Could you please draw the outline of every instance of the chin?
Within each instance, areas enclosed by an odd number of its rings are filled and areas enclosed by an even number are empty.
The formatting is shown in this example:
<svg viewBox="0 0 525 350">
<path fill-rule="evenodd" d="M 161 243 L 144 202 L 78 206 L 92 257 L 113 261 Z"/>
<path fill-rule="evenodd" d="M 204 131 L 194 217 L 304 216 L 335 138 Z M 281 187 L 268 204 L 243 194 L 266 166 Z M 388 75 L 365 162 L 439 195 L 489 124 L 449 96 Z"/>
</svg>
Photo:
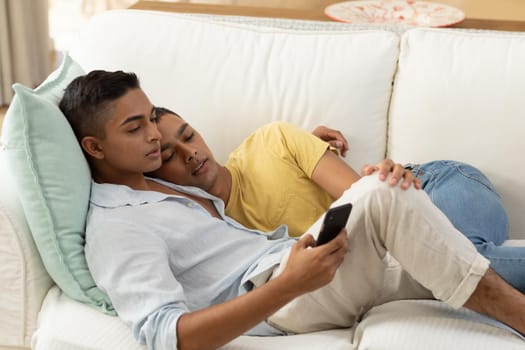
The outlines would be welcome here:
<svg viewBox="0 0 525 350">
<path fill-rule="evenodd" d="M 159 164 L 154 166 L 152 165 L 148 166 L 150 167 L 145 167 L 144 174 L 150 177 L 158 177 L 156 173 L 156 172 L 161 166 L 161 164 Z"/>
<path fill-rule="evenodd" d="M 215 177 L 211 178 L 208 177 L 205 181 L 200 181 L 199 184 L 195 185 L 195 186 L 200 188 L 208 192 L 212 188 L 216 181 L 215 182 L 216 178 Z"/>
</svg>

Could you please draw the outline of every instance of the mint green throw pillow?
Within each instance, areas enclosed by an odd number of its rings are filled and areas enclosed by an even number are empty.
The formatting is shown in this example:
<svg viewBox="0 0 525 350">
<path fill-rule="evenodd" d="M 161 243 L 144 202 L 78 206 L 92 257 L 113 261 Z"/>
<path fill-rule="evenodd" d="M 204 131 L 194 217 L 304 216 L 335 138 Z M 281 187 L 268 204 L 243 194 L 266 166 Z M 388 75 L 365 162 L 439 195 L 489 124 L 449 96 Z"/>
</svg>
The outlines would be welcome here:
<svg viewBox="0 0 525 350">
<path fill-rule="evenodd" d="M 93 306 L 109 314 L 116 314 L 107 295 L 97 288 L 88 269 L 84 253 L 84 233 L 90 193 L 91 177 L 87 162 L 68 122 L 57 106 L 67 85 L 76 77 L 84 74 L 82 68 L 67 55 L 61 66 L 46 79 L 40 86 L 33 90 L 19 84 L 14 85 L 15 96 L 5 118 L 3 126 L 3 142 L 7 147 L 7 160 L 14 177 L 22 206 L 36 245 L 46 269 L 57 285 L 69 296 L 76 300 Z"/>
</svg>

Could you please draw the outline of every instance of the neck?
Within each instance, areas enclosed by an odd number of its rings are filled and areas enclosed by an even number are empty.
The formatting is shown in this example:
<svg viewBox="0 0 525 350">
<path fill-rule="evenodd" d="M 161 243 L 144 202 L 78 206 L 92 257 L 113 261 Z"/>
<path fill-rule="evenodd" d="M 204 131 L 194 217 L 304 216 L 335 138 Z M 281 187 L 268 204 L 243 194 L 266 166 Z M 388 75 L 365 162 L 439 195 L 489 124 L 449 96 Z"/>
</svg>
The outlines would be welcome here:
<svg viewBox="0 0 525 350">
<path fill-rule="evenodd" d="M 110 184 L 123 185 L 127 186 L 135 190 L 150 190 L 150 187 L 143 174 L 142 173 L 124 174 L 119 174 L 109 173 L 102 171 L 98 170 L 98 171 L 93 170 L 93 174 L 92 176 L 94 181 L 101 184 L 106 183 Z"/>
<path fill-rule="evenodd" d="M 223 201 L 227 206 L 230 195 L 232 186 L 232 177 L 228 169 L 220 164 L 219 168 L 217 178 L 213 185 L 207 192 L 223 200 Z"/>
</svg>

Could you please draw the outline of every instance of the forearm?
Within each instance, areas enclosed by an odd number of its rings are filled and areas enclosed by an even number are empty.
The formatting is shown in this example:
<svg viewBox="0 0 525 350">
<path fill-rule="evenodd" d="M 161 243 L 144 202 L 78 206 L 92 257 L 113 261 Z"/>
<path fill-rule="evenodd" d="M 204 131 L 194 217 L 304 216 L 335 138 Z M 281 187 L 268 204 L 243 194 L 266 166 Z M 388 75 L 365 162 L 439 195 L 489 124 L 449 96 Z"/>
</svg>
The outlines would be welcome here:
<svg viewBox="0 0 525 350">
<path fill-rule="evenodd" d="M 182 315 L 179 319 L 177 327 L 178 350 L 193 349 L 215 349 L 242 334 L 270 316 L 293 299 L 305 293 L 318 289 L 331 281 L 348 250 L 348 245 L 345 229 L 331 241 L 319 247 L 315 247 L 315 240 L 312 235 L 306 234 L 292 246 L 284 271 L 279 276 L 248 293 L 224 303 Z"/>
<path fill-rule="evenodd" d="M 195 349 L 214 349 L 226 343 L 247 331 L 268 317 L 301 293 L 290 289 L 289 284 L 283 279 L 279 277 L 248 293 L 224 303 L 186 314 L 180 317 L 177 325 L 178 345 L 178 350 Z"/>
</svg>

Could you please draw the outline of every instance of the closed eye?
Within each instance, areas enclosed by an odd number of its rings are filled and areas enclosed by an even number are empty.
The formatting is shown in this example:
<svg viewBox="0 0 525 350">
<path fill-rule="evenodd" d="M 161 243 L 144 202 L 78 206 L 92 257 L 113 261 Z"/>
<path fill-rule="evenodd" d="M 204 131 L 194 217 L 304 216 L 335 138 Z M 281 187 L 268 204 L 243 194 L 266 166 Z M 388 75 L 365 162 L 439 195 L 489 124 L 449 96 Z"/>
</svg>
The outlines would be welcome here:
<svg viewBox="0 0 525 350">
<path fill-rule="evenodd" d="M 194 136 L 194 132 L 190 132 L 192 133 L 187 137 L 185 139 L 186 142 L 191 141 L 191 140 Z"/>
<path fill-rule="evenodd" d="M 137 132 L 140 128 L 140 126 L 138 126 L 132 129 L 130 129 L 126 132 L 130 133 L 134 133 Z"/>
</svg>

